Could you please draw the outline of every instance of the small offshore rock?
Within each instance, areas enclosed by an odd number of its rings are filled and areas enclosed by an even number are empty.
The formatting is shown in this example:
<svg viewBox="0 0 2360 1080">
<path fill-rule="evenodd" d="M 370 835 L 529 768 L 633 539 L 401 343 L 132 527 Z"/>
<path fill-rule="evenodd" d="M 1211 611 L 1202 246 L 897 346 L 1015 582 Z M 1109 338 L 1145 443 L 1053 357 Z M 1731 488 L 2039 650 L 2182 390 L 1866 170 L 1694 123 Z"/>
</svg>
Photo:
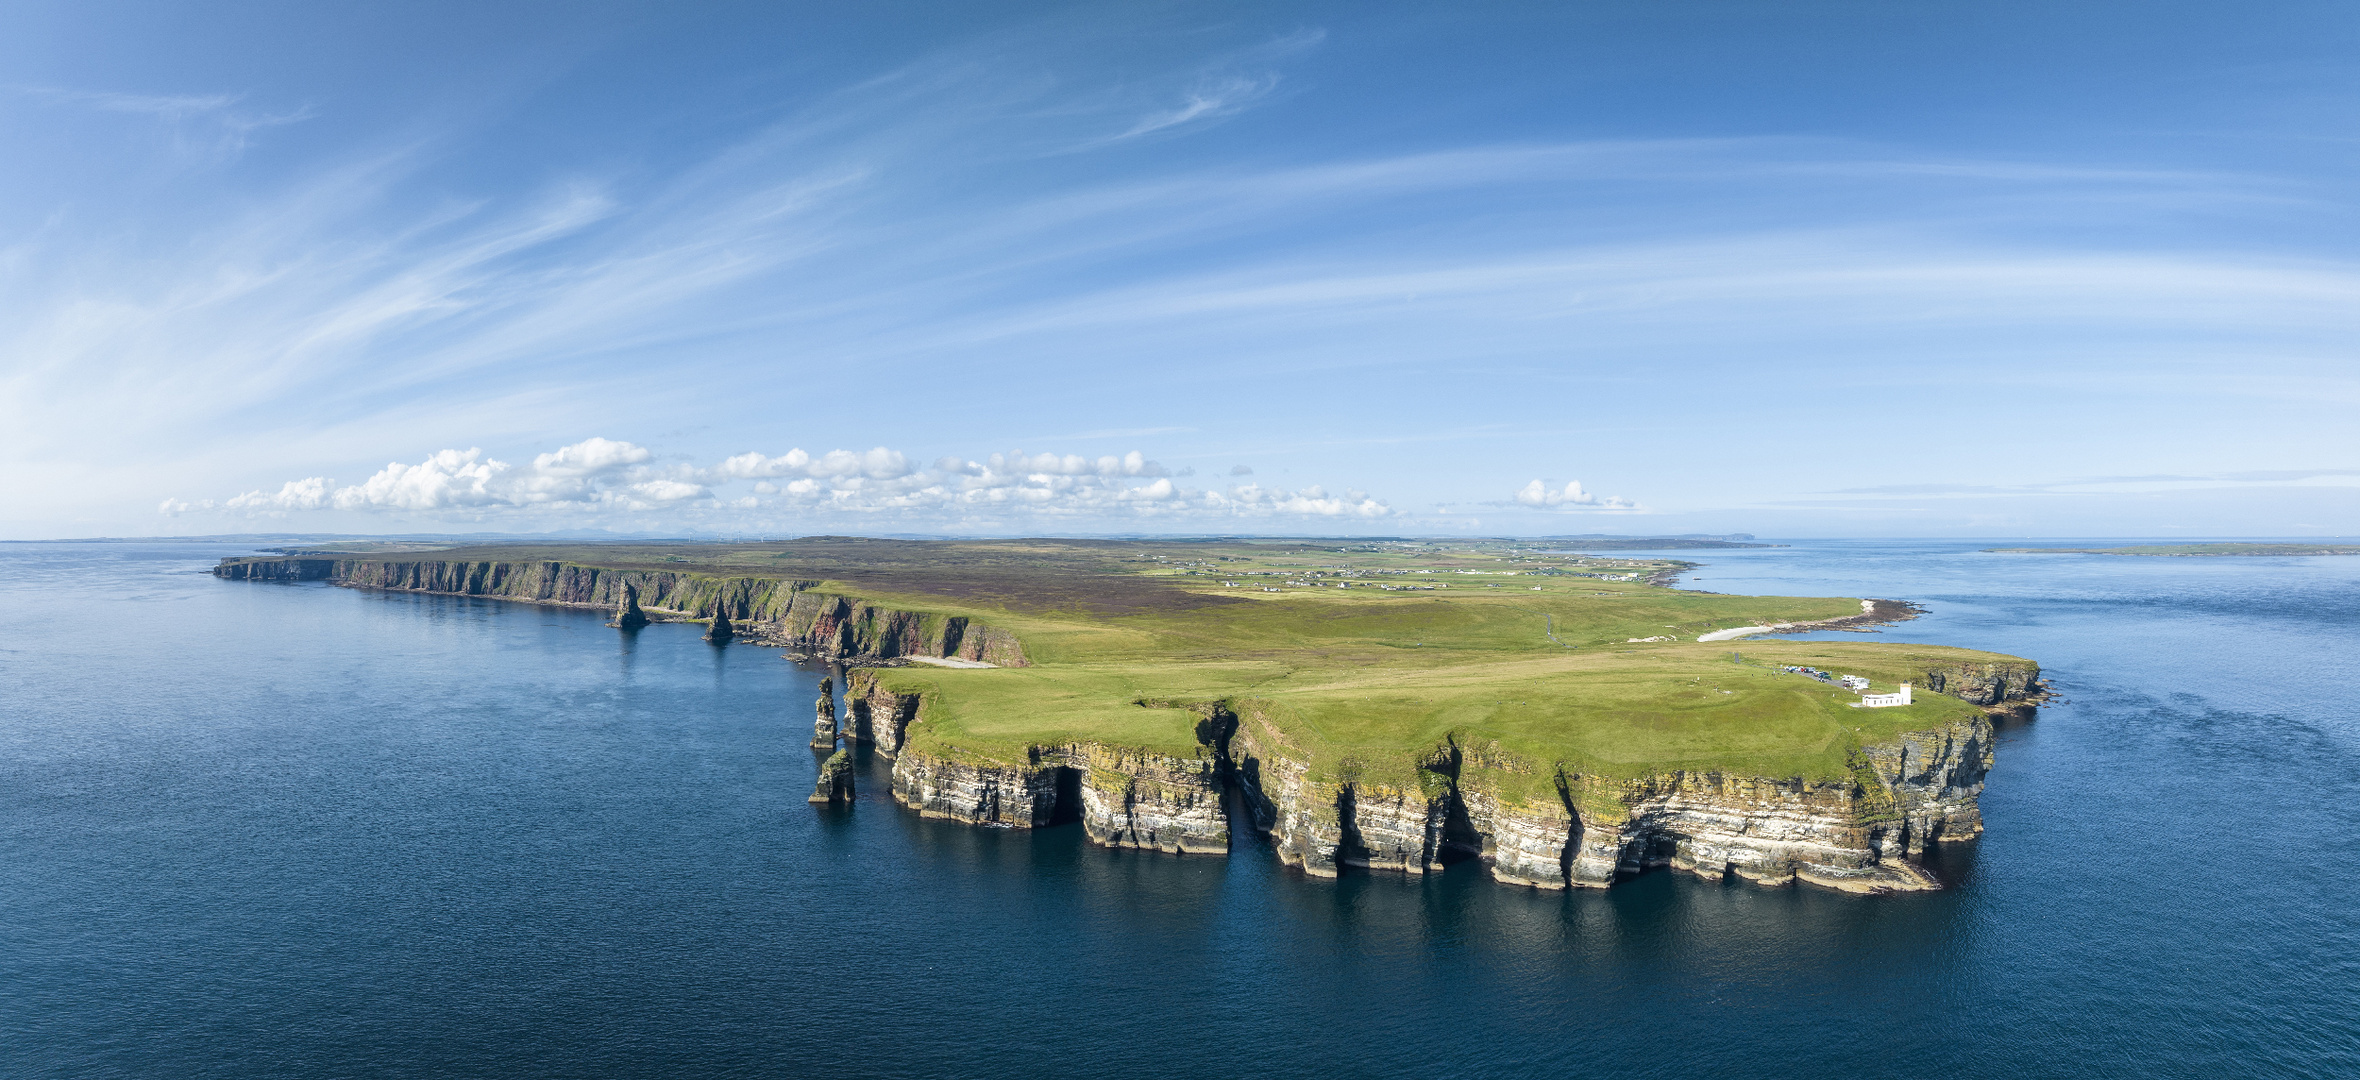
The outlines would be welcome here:
<svg viewBox="0 0 2360 1080">
<path fill-rule="evenodd" d="M 736 632 L 726 612 L 726 604 L 717 598 L 711 622 L 705 637 L 707 641 L 716 644 L 726 644 L 736 636 Z"/>
<path fill-rule="evenodd" d="M 815 788 L 808 801 L 817 804 L 851 803 L 854 799 L 853 769 L 849 750 L 838 749 L 821 764 Z"/>
</svg>

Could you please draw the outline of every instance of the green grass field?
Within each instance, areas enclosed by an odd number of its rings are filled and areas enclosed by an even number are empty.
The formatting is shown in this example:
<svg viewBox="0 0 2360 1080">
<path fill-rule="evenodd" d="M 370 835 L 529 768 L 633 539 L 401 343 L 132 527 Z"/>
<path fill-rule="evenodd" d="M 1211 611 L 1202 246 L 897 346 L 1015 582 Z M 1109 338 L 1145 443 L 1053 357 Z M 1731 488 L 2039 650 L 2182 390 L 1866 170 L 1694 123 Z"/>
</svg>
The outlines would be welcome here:
<svg viewBox="0 0 2360 1080">
<path fill-rule="evenodd" d="M 1646 577 L 1675 563 L 1537 555 L 1505 546 L 1402 545 L 1355 551 L 1231 543 L 1171 554 L 1151 549 L 1103 572 L 1175 589 L 1187 598 L 1110 614 L 1082 605 L 973 606 L 956 611 L 1016 631 L 1036 666 L 999 670 L 892 669 L 887 685 L 927 695 L 926 723 L 912 732 L 912 747 L 947 756 L 1021 762 L 1027 746 L 1089 739 L 1188 754 L 1196 748 L 1196 714 L 1158 704 L 1222 701 L 1269 716 L 1318 770 L 1415 784 L 1415 762 L 1449 738 L 1466 747 L 1487 743 L 1524 762 L 1561 762 L 1586 774 L 1635 776 L 1682 768 L 1823 779 L 1847 772 L 1851 747 L 1972 713 L 1973 705 L 1925 693 L 1909 708 L 1855 709 L 1856 694 L 1776 668 L 1803 664 L 1867 677 L 1884 693 L 1938 665 L 2022 663 L 1996 654 L 1874 642 L 1693 641 L 1708 630 L 1859 615 L 1858 599 L 1720 596 L 1575 574 Z M 870 596 L 915 607 L 940 598 L 886 590 Z"/>
<path fill-rule="evenodd" d="M 1730 596 L 1663 589 L 1647 579 L 1684 565 L 1666 560 L 1541 550 L 1531 543 L 1368 541 L 907 541 L 818 538 L 774 544 L 495 546 L 417 554 L 435 558 L 563 561 L 618 568 L 788 578 L 899 608 L 967 617 L 1017 634 L 1032 667 L 967 670 L 914 666 L 882 671 L 888 686 L 928 698 L 908 745 L 923 752 L 967 760 L 1025 762 L 1028 747 L 1088 740 L 1187 755 L 1198 751 L 1197 713 L 1171 706 L 1224 702 L 1241 714 L 1266 717 L 1318 772 L 1416 784 L 1417 762 L 1448 739 L 1539 765 L 1560 762 L 1585 774 L 1634 776 L 1682 769 L 1824 780 L 1847 772 L 1852 747 L 1968 715 L 1973 705 L 1925 692 L 1908 708 L 1852 709 L 1856 694 L 1775 668 L 1793 663 L 1869 677 L 1879 693 L 1943 664 L 2024 664 L 2012 657 L 1917 645 L 1765 639 L 1696 643 L 1710 630 L 1859 616 L 1859 599 Z"/>
</svg>

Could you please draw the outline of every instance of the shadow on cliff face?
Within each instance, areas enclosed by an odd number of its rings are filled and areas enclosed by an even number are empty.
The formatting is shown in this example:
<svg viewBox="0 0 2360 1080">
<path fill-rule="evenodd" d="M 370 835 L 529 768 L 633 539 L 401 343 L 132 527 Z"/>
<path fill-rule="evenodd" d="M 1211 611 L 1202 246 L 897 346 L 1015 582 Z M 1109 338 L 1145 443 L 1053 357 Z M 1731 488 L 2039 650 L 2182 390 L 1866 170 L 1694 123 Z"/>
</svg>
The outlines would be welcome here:
<svg viewBox="0 0 2360 1080">
<path fill-rule="evenodd" d="M 1357 797 L 1355 785 L 1348 783 L 1343 785 L 1337 797 L 1337 808 L 1340 839 L 1333 854 L 1334 869 L 1339 876 L 1356 870 L 1365 874 L 1368 870 L 1369 852 L 1357 823 Z"/>
<path fill-rule="evenodd" d="M 1928 844 L 1922 856 L 1914 860 L 1942 883 L 1944 889 L 1953 891 L 1971 888 L 1975 883 L 1975 870 L 1978 860 L 1979 839 Z"/>
<path fill-rule="evenodd" d="M 1060 767 L 1055 770 L 1053 806 L 1047 825 L 1051 827 L 1079 823 L 1083 818 L 1083 807 L 1081 791 L 1082 774 L 1080 770 L 1072 767 Z"/>
<path fill-rule="evenodd" d="M 1267 830 L 1267 809 L 1256 805 L 1252 796 L 1242 783 L 1230 782 L 1223 785 L 1222 802 L 1229 826 L 1231 858 L 1246 857 L 1266 858 L 1272 866 L 1278 863 L 1277 853 Z M 1239 774 L 1251 776 L 1258 783 L 1258 763 L 1249 760 L 1245 769 L 1238 770 Z"/>
<path fill-rule="evenodd" d="M 1485 839 L 1475 827 L 1465 806 L 1458 794 L 1454 783 L 1446 807 L 1446 813 L 1440 844 L 1436 852 L 1436 860 L 1447 868 L 1481 857 Z"/>
</svg>

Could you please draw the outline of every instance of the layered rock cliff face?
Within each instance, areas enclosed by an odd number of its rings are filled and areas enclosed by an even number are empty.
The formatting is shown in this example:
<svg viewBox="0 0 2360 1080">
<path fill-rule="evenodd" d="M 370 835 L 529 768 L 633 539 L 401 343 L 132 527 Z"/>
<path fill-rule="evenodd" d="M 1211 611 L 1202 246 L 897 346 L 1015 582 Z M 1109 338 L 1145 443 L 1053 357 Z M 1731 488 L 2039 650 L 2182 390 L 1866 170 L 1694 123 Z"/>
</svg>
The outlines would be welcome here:
<svg viewBox="0 0 2360 1080">
<path fill-rule="evenodd" d="M 845 737 L 871 744 L 878 752 L 891 756 L 900 754 L 908 727 L 916 719 L 921 703 L 920 695 L 896 693 L 884 687 L 872 671 L 856 670 L 849 673 L 845 681 L 844 717 L 841 723 Z"/>
<path fill-rule="evenodd" d="M 213 573 L 231 580 L 318 581 L 358 588 L 480 596 L 535 603 L 614 609 L 632 597 L 648 611 L 704 619 L 720 615 L 737 622 L 737 636 L 757 643 L 799 649 L 823 656 L 883 657 L 926 656 L 982 661 L 1000 666 L 1027 666 L 1022 649 L 1012 634 L 959 617 L 894 609 L 855 599 L 812 591 L 818 582 L 594 567 L 558 562 L 294 557 L 224 560 Z"/>
<path fill-rule="evenodd" d="M 1279 857 L 1315 876 L 1334 876 L 1342 866 L 1424 873 L 1466 857 L 1481 858 L 1498 881 L 1544 888 L 1611 885 L 1619 876 L 1663 866 L 1717 878 L 1730 873 L 1765 885 L 1802 881 L 1853 891 L 1904 891 L 1939 887 L 1923 870 L 1905 860 L 1935 842 L 1972 838 L 1982 830 L 1974 802 L 1991 761 L 1991 723 L 1977 718 L 1861 751 L 1853 777 L 1824 783 L 1677 771 L 1629 781 L 1556 773 L 1536 777 L 1528 766 L 1447 748 L 1426 763 L 1420 788 L 1306 779 L 1304 766 L 1278 753 L 1265 757 L 1257 738 L 1241 734 L 1238 776 L 1262 778 L 1246 796 L 1265 807 Z"/>
<path fill-rule="evenodd" d="M 1133 749 L 1086 744 L 1069 750 L 1066 767 L 1080 770 L 1081 821 L 1088 836 L 1100 845 L 1164 850 L 1176 853 L 1227 854 L 1230 836 L 1223 800 L 1223 768 L 1217 752 L 1184 758 L 1146 753 Z"/>
<path fill-rule="evenodd" d="M 1005 667 L 1028 666 L 1021 647 L 1012 634 L 962 618 L 893 609 L 847 598 L 802 591 L 794 596 L 778 620 L 782 633 L 807 649 L 829 656 L 927 656 L 977 661 Z"/>
<path fill-rule="evenodd" d="M 1633 779 L 1586 776 L 1524 762 L 1490 747 L 1444 743 L 1418 764 L 1415 784 L 1366 781 L 1349 761 L 1333 777 L 1317 778 L 1277 726 L 1250 711 L 1243 720 L 1217 705 L 1201 707 L 1200 753 L 1188 759 L 1092 744 L 1033 747 L 1024 763 L 978 764 L 904 750 L 893 768 L 895 800 L 929 816 L 1015 827 L 1038 827 L 1078 818 L 1094 843 L 1191 853 L 1225 853 L 1229 836 L 1222 789 L 1234 786 L 1283 861 L 1315 876 L 1333 877 L 1347 867 L 1425 874 L 1465 859 L 1480 859 L 1498 881 L 1541 888 L 1602 887 L 1646 869 L 1669 868 L 1716 879 L 1732 875 L 1769 886 L 1805 882 L 1853 892 L 1926 890 L 1941 884 L 1911 860 L 1935 843 L 1972 838 L 1982 831 L 1976 800 L 1992 762 L 1992 720 L 1984 713 L 1854 750 L 1850 776 L 1822 782 L 1674 770 Z M 2039 695 L 2036 669 L 2007 667 L 1948 682 L 1994 714 L 2035 706 Z M 883 690 L 872 674 L 854 678 L 870 717 L 891 715 L 894 744 L 904 745 L 909 722 L 922 722 L 923 700 Z"/>
<path fill-rule="evenodd" d="M 1248 721 L 1232 744 L 1247 798 L 1262 807 L 1281 858 L 1315 876 L 1333 876 L 1343 865 L 1410 872 L 1436 871 L 1459 857 L 1481 857 L 1497 880 L 1549 889 L 1610 886 L 1618 876 L 1664 866 L 1718 879 L 1728 874 L 1771 885 L 1802 881 L 1850 891 L 1907 891 L 1938 888 L 1939 883 L 1909 860 L 1934 843 L 1974 838 L 1982 828 L 1976 801 L 1993 758 L 1991 719 L 1979 715 L 1854 751 L 1852 775 L 1826 782 L 1676 771 L 1623 780 L 1542 769 L 1486 749 L 1445 745 L 1420 766 L 1418 787 L 1357 782 L 1349 773 L 1330 781 L 1311 781 L 1270 725 Z M 2036 671 L 1989 705 L 2032 708 Z"/>
<path fill-rule="evenodd" d="M 926 817 L 948 818 L 970 824 L 1018 827 L 1046 827 L 1056 820 L 1058 775 L 1056 768 L 972 763 L 920 754 L 906 754 L 895 759 L 891 775 L 891 791 L 896 801 Z"/>
<path fill-rule="evenodd" d="M 894 799 L 926 816 L 948 818 L 975 824 L 1031 828 L 1078 820 L 1090 840 L 1103 846 L 1154 849 L 1175 853 L 1226 854 L 1230 837 L 1224 798 L 1227 762 L 1223 755 L 1229 721 L 1225 712 L 1207 708 L 1197 728 L 1204 743 L 1198 754 L 1183 757 L 1092 743 L 1032 747 L 1024 763 L 975 763 L 903 749 L 891 770 Z M 876 717 L 889 705 L 873 692 L 865 699 Z M 919 702 L 885 693 L 894 708 Z"/>
</svg>

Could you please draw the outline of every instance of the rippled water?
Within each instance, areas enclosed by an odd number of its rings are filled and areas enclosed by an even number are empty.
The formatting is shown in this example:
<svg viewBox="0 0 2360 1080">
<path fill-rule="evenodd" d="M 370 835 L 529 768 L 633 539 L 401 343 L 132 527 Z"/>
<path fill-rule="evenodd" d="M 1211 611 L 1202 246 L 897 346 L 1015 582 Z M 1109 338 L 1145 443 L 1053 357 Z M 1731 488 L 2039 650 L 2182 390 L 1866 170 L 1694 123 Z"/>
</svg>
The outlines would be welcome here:
<svg viewBox="0 0 2360 1080">
<path fill-rule="evenodd" d="M 1989 835 L 1943 856 L 1941 894 L 1867 898 L 1649 874 L 1606 892 L 1551 894 L 1497 886 L 1468 864 L 1433 878 L 1302 879 L 1249 840 L 1227 860 L 1089 849 L 1074 826 L 1026 833 L 925 822 L 885 801 L 876 761 L 852 809 L 809 807 L 811 673 L 756 648 L 712 649 L 681 625 L 621 636 L 592 614 L 475 600 L 216 581 L 203 573 L 227 545 L 0 545 L 0 1074 L 8 1077 L 1266 1075 L 2360 1076 L 2360 649 L 2360 558 L 2215 560 L 1980 555 L 1973 544 L 1896 541 L 1693 554 L 1697 589 L 1913 598 L 1932 613 L 1885 636 L 1980 647 L 2038 658 L 2071 700 L 2006 733 L 1983 807 Z"/>
</svg>

